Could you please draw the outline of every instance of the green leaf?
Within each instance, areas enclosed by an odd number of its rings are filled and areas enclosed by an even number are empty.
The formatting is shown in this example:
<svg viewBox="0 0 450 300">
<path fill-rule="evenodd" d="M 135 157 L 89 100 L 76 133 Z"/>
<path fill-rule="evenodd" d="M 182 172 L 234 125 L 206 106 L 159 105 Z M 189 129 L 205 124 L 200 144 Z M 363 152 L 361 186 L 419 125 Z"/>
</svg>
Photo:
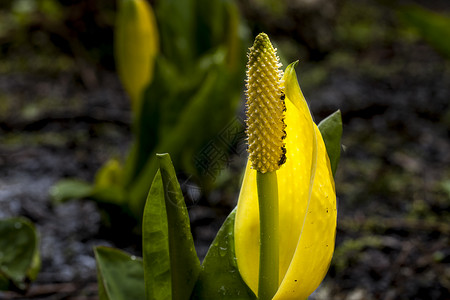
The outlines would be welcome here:
<svg viewBox="0 0 450 300">
<path fill-rule="evenodd" d="M 126 193 L 123 187 L 118 185 L 112 185 L 108 187 L 94 187 L 90 195 L 86 196 L 90 198 L 91 198 L 99 203 L 104 203 L 113 204 L 121 206 L 125 204 L 126 200 Z"/>
<path fill-rule="evenodd" d="M 342 119 L 340 110 L 338 110 L 320 122 L 318 126 L 324 140 L 327 151 L 330 161 L 332 172 L 334 177 L 339 162 L 341 150 L 341 139 L 343 130 L 342 127 Z"/>
<path fill-rule="evenodd" d="M 241 68 L 245 66 L 245 62 L 247 58 L 246 55 L 245 45 L 249 43 L 248 39 L 248 35 L 247 28 L 242 24 L 241 19 L 240 13 L 238 7 L 232 2 L 227 2 L 225 3 L 228 16 L 228 28 L 225 30 L 228 31 L 228 36 L 226 44 L 227 54 L 226 62 L 229 69 L 236 72 L 237 75 L 241 72 Z"/>
<path fill-rule="evenodd" d="M 398 10 L 398 14 L 401 20 L 405 22 L 409 26 L 413 28 L 433 47 L 443 55 L 450 59 L 450 39 L 446 38 L 450 36 L 450 18 L 444 15 L 428 10 L 416 5 L 412 6 L 403 6 Z"/>
<path fill-rule="evenodd" d="M 0 220 L 0 289 L 9 289 L 19 291 L 25 291 L 29 282 L 35 279 L 40 268 L 39 245 L 38 235 L 33 224 L 24 218 L 10 218 L 12 219 Z"/>
<path fill-rule="evenodd" d="M 99 287 L 99 300 L 114 300 L 145 299 L 144 273 L 142 260 L 117 249 L 101 246 L 94 248 L 97 265 L 97 271 Z"/>
<path fill-rule="evenodd" d="M 135 137 L 127 158 L 124 171 L 124 181 L 127 186 L 131 184 L 149 159 L 155 159 L 155 156 L 148 155 L 154 150 L 157 143 L 160 139 L 159 133 L 161 129 L 164 111 L 161 106 L 165 103 L 170 102 L 178 88 L 170 83 L 175 81 L 178 77 L 175 68 L 160 55 L 155 62 L 154 76 L 153 80 L 144 91 L 141 105 L 133 117 L 133 124 L 132 128 Z M 150 182 L 148 182 L 147 193 Z M 174 110 L 172 105 L 171 110 Z M 154 175 L 149 178 L 154 178 Z"/>
<path fill-rule="evenodd" d="M 51 187 L 50 191 L 50 195 L 54 201 L 58 203 L 67 201 L 73 199 L 79 199 L 89 197 L 92 193 L 93 189 L 92 185 L 84 181 L 76 179 L 63 179 Z"/>
<path fill-rule="evenodd" d="M 192 236 L 190 229 L 189 218 L 182 193 L 169 154 L 158 154 L 160 168 L 155 177 L 148 196 L 144 211 L 143 222 L 143 251 L 145 275 L 146 295 L 148 300 L 153 299 L 189 299 L 200 270 L 200 263 L 196 253 Z"/>
<path fill-rule="evenodd" d="M 203 262 L 201 271 L 193 293 L 192 299 L 257 299 L 254 294 L 242 279 L 238 269 L 235 255 L 234 240 L 234 232 L 235 210 L 233 210 L 225 221 L 213 242 Z"/>
<path fill-rule="evenodd" d="M 164 194 L 164 187 L 160 171 L 158 171 L 151 186 L 144 212 L 143 222 L 142 226 L 143 230 L 143 246 L 144 268 L 144 274 L 146 285 L 146 299 L 171 299 L 171 279 L 170 256 L 167 218 Z"/>
<path fill-rule="evenodd" d="M 188 104 L 178 116 L 176 124 L 174 124 L 161 135 L 161 139 L 152 154 L 167 152 L 171 154 L 173 160 L 178 167 L 191 174 L 195 174 L 196 171 L 193 165 L 193 157 L 201 151 L 213 138 L 219 134 L 230 121 L 239 100 L 239 96 L 230 94 L 229 89 L 228 81 L 231 77 L 225 70 L 225 66 L 219 67 L 211 68 L 208 73 L 202 86 L 189 100 Z M 158 168 L 157 162 L 150 157 L 138 177 L 134 180 L 129 188 L 130 196 L 130 206 L 132 211 L 137 215 L 142 212 L 144 204 L 149 188 L 148 178 L 153 178 Z M 210 114 L 214 114 L 214 120 L 209 119 Z M 228 149 L 222 149 L 224 154 Z"/>
<path fill-rule="evenodd" d="M 105 163 L 97 172 L 95 176 L 95 186 L 98 188 L 108 188 L 112 186 L 121 186 L 123 183 L 123 168 L 121 162 L 116 158 L 112 158 Z"/>
<path fill-rule="evenodd" d="M 196 19 L 197 23 L 195 35 L 196 39 L 197 53 L 198 56 L 203 54 L 218 46 L 222 43 L 226 42 L 228 28 L 227 27 L 227 13 L 225 5 L 229 3 L 229 2 L 214 0 L 197 0 L 196 9 Z"/>
<path fill-rule="evenodd" d="M 194 61 L 195 42 L 194 38 L 195 14 L 195 0 L 166 0 L 164 1 L 158 1 L 156 5 L 155 11 L 161 39 L 161 47 L 167 59 L 176 63 L 179 67 L 185 71 L 192 69 L 192 64 Z"/>
<path fill-rule="evenodd" d="M 49 193 L 52 199 L 56 203 L 60 203 L 75 199 L 91 198 L 99 202 L 109 203 L 119 205 L 123 205 L 126 200 L 126 193 L 122 185 L 118 183 L 105 181 L 105 175 L 108 176 L 114 175 L 108 171 L 108 175 L 103 168 L 98 171 L 102 173 L 101 185 L 97 181 L 94 185 L 78 179 L 63 179 L 52 186 Z"/>
</svg>

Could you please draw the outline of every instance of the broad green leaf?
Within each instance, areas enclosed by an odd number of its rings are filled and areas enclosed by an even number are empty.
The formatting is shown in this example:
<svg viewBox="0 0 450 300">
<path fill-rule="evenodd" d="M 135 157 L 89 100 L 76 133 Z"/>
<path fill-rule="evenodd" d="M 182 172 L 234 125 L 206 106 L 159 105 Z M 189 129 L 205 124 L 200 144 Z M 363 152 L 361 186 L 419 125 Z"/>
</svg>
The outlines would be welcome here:
<svg viewBox="0 0 450 300">
<path fill-rule="evenodd" d="M 29 282 L 35 279 L 40 268 L 39 245 L 38 237 L 34 225 L 24 218 L 10 218 L 12 219 L 0 220 L 0 289 L 10 289 L 18 291 L 25 291 Z"/>
<path fill-rule="evenodd" d="M 237 266 L 234 247 L 234 234 L 235 210 L 233 210 L 225 221 L 213 242 L 203 262 L 201 271 L 191 299 L 215 299 L 219 300 L 232 299 L 256 299 L 254 293 L 250 290 L 241 277 Z"/>
<path fill-rule="evenodd" d="M 222 43 L 226 42 L 227 34 L 227 18 L 225 6 L 226 2 L 221 0 L 197 0 L 196 9 L 196 19 L 197 23 L 196 30 L 196 39 L 197 55 L 201 55 L 220 45 Z"/>
<path fill-rule="evenodd" d="M 170 83 L 176 81 L 177 77 L 176 71 L 170 63 L 164 60 L 162 56 L 158 56 L 155 62 L 154 77 L 152 82 L 145 89 L 141 105 L 133 117 L 133 126 L 134 140 L 125 164 L 125 173 L 124 177 L 125 185 L 128 186 L 132 183 L 141 171 L 143 167 L 149 159 L 154 159 L 154 156 L 149 155 L 154 149 L 160 138 L 159 133 L 162 123 L 164 109 L 162 105 L 171 101 L 177 91 L 177 87 Z"/>
<path fill-rule="evenodd" d="M 200 147 L 223 129 L 223 127 L 229 120 L 224 119 L 229 116 L 234 109 L 237 102 L 238 98 L 228 97 L 226 81 L 220 77 L 227 75 L 221 72 L 221 68 L 212 68 L 202 86 L 190 100 L 187 107 L 183 111 L 177 118 L 177 123 L 167 132 L 153 151 L 150 158 L 158 153 L 171 153 L 172 158 L 176 166 L 183 166 L 183 169 L 193 173 L 192 161 L 195 154 L 198 153 Z M 130 192 L 130 206 L 133 212 L 137 214 L 143 210 L 145 200 L 149 189 L 148 178 L 153 178 L 157 172 L 158 165 L 155 159 L 149 159 L 139 175 L 129 188 Z M 214 121 L 209 118 L 212 112 L 222 112 L 215 114 Z"/>
<path fill-rule="evenodd" d="M 136 117 L 133 121 L 133 130 L 135 135 L 135 139 L 125 165 L 125 187 L 136 186 L 136 178 L 142 176 L 143 182 L 139 197 L 142 205 L 138 211 L 142 214 L 143 207 L 150 185 L 148 178 L 153 178 L 157 168 L 153 168 L 152 172 L 147 172 L 146 165 L 155 164 L 156 158 L 156 147 L 172 136 L 170 132 L 177 124 L 183 112 L 189 105 L 204 84 L 206 77 L 206 71 L 197 69 L 192 70 L 188 76 L 184 76 L 178 72 L 174 65 L 162 56 L 158 56 L 155 66 L 155 78 L 145 91 L 142 106 Z M 178 147 L 170 150 L 173 156 L 185 149 Z M 162 152 L 169 152 L 168 148 Z"/>
<path fill-rule="evenodd" d="M 166 208 L 164 194 L 164 187 L 160 171 L 158 170 L 150 189 L 145 207 L 142 226 L 143 234 L 143 247 L 144 269 L 144 274 L 146 285 L 146 299 L 171 299 L 172 292 L 171 289 L 171 279 L 170 256 L 168 230 Z"/>
<path fill-rule="evenodd" d="M 245 45 L 247 45 L 247 33 L 246 28 L 242 25 L 239 10 L 236 5 L 232 2 L 226 2 L 226 8 L 228 16 L 228 38 L 226 43 L 227 55 L 226 61 L 227 65 L 230 70 L 236 70 L 237 75 L 241 72 L 241 68 L 245 65 L 246 56 Z"/>
<path fill-rule="evenodd" d="M 143 226 L 143 250 L 146 285 L 147 289 L 146 294 L 148 300 L 153 299 L 188 299 L 192 291 L 200 271 L 200 264 L 195 249 L 190 227 L 189 218 L 182 193 L 169 154 L 164 154 L 157 155 L 160 168 L 155 177 L 144 209 Z"/>
<path fill-rule="evenodd" d="M 97 264 L 97 272 L 99 287 L 99 300 L 122 300 L 137 299 L 135 300 L 145 299 L 144 273 L 142 259 L 130 255 L 120 250 L 108 247 L 101 246 L 94 248 Z"/>
<path fill-rule="evenodd" d="M 164 54 L 169 60 L 175 62 L 179 67 L 185 71 L 192 70 L 192 64 L 194 61 L 195 42 L 194 37 L 195 15 L 195 0 L 166 0 L 164 1 L 158 1 L 155 10 L 158 25 L 161 38 L 161 47 Z"/>
<path fill-rule="evenodd" d="M 188 299 L 196 282 L 200 269 L 200 263 L 195 248 L 190 226 L 189 216 L 185 205 L 184 198 L 175 173 L 169 154 L 159 154 L 158 158 L 160 165 L 161 176 L 164 187 L 164 194 L 167 216 L 171 269 L 177 271 L 172 273 L 172 299 Z"/>
<path fill-rule="evenodd" d="M 340 110 L 338 110 L 320 122 L 318 126 L 324 140 L 327 151 L 330 161 L 332 172 L 334 177 L 339 162 L 341 150 L 341 139 L 343 130 L 342 127 L 342 119 Z"/>
<path fill-rule="evenodd" d="M 88 197 L 92 194 L 93 190 L 93 186 L 89 183 L 78 179 L 64 179 L 61 180 L 51 187 L 50 191 L 50 195 L 54 201 L 58 203 L 67 201 L 73 199 L 79 199 Z"/>
</svg>

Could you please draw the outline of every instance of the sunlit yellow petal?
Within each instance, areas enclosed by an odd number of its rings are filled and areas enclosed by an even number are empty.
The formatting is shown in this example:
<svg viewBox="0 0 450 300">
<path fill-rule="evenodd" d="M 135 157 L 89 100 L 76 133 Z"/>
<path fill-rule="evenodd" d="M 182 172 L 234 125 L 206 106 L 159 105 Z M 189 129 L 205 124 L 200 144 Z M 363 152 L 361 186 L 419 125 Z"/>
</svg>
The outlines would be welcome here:
<svg viewBox="0 0 450 300">
<path fill-rule="evenodd" d="M 327 272 L 332 256 L 334 249 L 336 221 L 337 214 L 336 207 L 336 201 L 333 180 L 330 166 L 324 143 L 317 127 L 315 125 L 315 132 L 317 136 L 317 164 L 312 193 L 300 238 L 288 270 L 284 278 L 274 299 L 305 299 L 317 288 Z"/>
<path fill-rule="evenodd" d="M 278 179 L 280 226 L 280 287 L 274 299 L 300 299 L 305 298 L 315 290 L 325 275 L 333 252 L 336 221 L 336 210 L 334 185 L 329 162 L 324 143 L 316 125 L 312 121 L 308 107 L 298 86 L 297 80 L 291 80 L 295 73 L 290 73 L 288 67 L 285 81 L 286 85 L 286 139 L 287 159 L 285 164 L 277 171 Z M 235 242 L 236 254 L 239 270 L 244 280 L 256 294 L 258 287 L 259 259 L 259 219 L 256 183 L 256 171 L 250 169 L 248 164 L 245 174 L 238 203 L 235 226 Z"/>
</svg>

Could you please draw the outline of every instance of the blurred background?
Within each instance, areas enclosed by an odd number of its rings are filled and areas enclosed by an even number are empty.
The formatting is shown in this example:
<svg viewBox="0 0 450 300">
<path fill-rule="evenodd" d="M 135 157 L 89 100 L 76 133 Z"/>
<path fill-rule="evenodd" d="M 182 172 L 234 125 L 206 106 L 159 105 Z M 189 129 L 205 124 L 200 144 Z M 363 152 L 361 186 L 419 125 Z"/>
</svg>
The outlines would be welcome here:
<svg viewBox="0 0 450 300">
<path fill-rule="evenodd" d="M 446 0 L 421 1 L 347 0 L 236 0 L 244 53 L 259 32 L 266 32 L 277 47 L 284 66 L 299 59 L 297 71 L 301 86 L 317 123 L 337 109 L 341 109 L 344 126 L 343 149 L 336 177 L 336 189 L 339 203 L 336 250 L 327 277 L 310 299 L 450 299 L 450 2 Z M 92 182 L 100 168 L 113 157 L 124 158 L 133 142 L 133 120 L 130 100 L 118 77 L 114 54 L 114 33 L 117 7 L 115 1 L 97 0 L 13 0 L 0 2 L 0 219 L 23 215 L 34 223 L 39 233 L 42 264 L 41 270 L 25 296 L 9 292 L 0 293 L 0 299 L 96 299 L 97 287 L 93 245 L 110 245 L 140 255 L 140 237 L 110 226 L 107 210 L 92 200 L 76 200 L 56 203 L 48 191 L 59 181 L 70 177 Z M 233 83 L 239 94 L 239 103 L 220 128 L 198 146 L 200 150 L 223 137 L 223 131 L 233 127 L 225 158 L 208 182 L 193 179 L 188 167 L 180 169 L 179 179 L 186 196 L 198 253 L 203 257 L 222 222 L 236 204 L 240 180 L 246 159 L 245 146 L 242 135 L 244 74 L 242 69 L 239 82 Z M 170 44 L 170 34 L 159 33 L 163 48 Z M 155 8 L 165 0 L 151 0 L 150 4 Z M 213 119 L 222 112 L 206 111 Z M 200 155 L 198 150 L 189 153 L 191 159 Z M 202 40 L 202 34 L 197 34 L 195 43 Z"/>
</svg>

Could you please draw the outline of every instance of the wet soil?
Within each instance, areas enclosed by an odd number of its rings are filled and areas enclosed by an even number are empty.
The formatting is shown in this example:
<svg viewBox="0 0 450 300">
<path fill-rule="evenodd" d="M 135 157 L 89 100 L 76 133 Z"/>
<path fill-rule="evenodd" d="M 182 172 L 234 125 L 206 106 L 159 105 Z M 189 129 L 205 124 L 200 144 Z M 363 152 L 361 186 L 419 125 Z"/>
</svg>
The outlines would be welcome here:
<svg viewBox="0 0 450 300">
<path fill-rule="evenodd" d="M 391 58 L 377 62 L 386 73 L 369 72 L 365 68 L 335 69 L 320 88 L 311 92 L 309 97 L 313 112 L 328 112 L 338 106 L 343 113 L 344 129 L 343 143 L 344 149 L 336 179 L 336 186 L 339 203 L 337 242 L 336 252 L 327 278 L 317 293 L 315 299 L 450 299 L 449 273 L 450 269 L 449 223 L 450 195 L 448 190 L 450 157 L 450 128 L 449 124 L 450 76 L 449 64 L 426 45 L 418 44 L 411 46 L 399 45 L 388 50 Z M 356 59 L 361 67 L 369 61 L 373 64 L 379 57 L 369 53 Z M 397 65 L 387 72 L 386 67 Z"/>
<path fill-rule="evenodd" d="M 63 74 L 57 78 L 19 73 L 15 74 L 0 75 L 0 89 L 6 102 L 0 123 L 1 133 L 0 160 L 0 217 L 25 216 L 35 223 L 40 235 L 42 268 L 36 281 L 31 287 L 26 298 L 65 299 L 68 295 L 81 296 L 85 293 L 95 295 L 96 291 L 95 261 L 93 255 L 93 247 L 97 245 L 114 245 L 99 235 L 101 224 L 101 215 L 95 203 L 87 201 L 74 201 L 54 206 L 49 195 L 49 188 L 59 180 L 68 177 L 92 181 L 96 170 L 110 157 L 124 152 L 130 140 L 128 103 L 124 96 L 117 79 L 113 74 L 104 73 L 102 80 L 102 85 L 89 92 L 73 79 L 73 74 Z M 16 298 L 16 295 L 4 294 L 4 298 Z"/>
</svg>

